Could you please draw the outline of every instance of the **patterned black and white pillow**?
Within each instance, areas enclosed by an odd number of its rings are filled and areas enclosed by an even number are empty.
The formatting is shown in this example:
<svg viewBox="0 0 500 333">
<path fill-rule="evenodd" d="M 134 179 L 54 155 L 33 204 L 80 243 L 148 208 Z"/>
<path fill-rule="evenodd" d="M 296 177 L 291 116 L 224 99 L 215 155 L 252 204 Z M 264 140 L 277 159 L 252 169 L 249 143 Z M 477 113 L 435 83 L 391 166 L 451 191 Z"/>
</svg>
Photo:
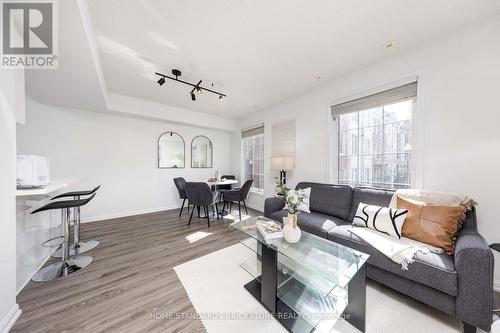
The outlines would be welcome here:
<svg viewBox="0 0 500 333">
<path fill-rule="evenodd" d="M 353 226 L 366 227 L 394 237 L 401 238 L 401 231 L 407 215 L 408 210 L 404 209 L 396 209 L 360 203 L 355 216 L 352 222 Z"/>
</svg>

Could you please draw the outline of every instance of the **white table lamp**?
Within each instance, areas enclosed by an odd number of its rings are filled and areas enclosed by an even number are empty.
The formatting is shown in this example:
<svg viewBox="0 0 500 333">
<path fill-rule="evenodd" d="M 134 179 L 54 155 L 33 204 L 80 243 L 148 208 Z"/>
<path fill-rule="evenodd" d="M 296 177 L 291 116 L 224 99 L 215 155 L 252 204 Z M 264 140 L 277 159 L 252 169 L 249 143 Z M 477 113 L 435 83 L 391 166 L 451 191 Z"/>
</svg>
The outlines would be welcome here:
<svg viewBox="0 0 500 333">
<path fill-rule="evenodd" d="M 286 182 L 286 171 L 291 170 L 294 168 L 294 159 L 293 157 L 285 156 L 278 156 L 276 157 L 272 157 L 271 160 L 271 170 L 276 170 L 280 172 L 280 180 L 284 185 Z"/>
</svg>

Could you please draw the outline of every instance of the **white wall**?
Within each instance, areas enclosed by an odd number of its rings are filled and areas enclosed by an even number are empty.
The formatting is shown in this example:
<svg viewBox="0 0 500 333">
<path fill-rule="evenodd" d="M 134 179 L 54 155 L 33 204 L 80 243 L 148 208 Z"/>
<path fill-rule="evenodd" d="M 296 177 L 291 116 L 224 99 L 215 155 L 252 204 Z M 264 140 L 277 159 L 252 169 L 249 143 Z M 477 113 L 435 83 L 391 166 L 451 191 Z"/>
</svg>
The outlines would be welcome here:
<svg viewBox="0 0 500 333">
<path fill-rule="evenodd" d="M 19 93 L 20 82 L 24 82 L 24 72 L 16 70 L 2 70 L 0 74 L 0 282 L 0 332 L 7 332 L 21 313 L 16 302 L 16 209 L 15 193 L 16 185 L 16 118 L 22 115 L 22 105 L 24 101 L 24 94 Z"/>
<path fill-rule="evenodd" d="M 337 79 L 318 88 L 244 119 L 239 122 L 240 129 L 263 122 L 266 129 L 266 148 L 271 146 L 271 124 L 294 117 L 297 121 L 296 167 L 287 179 L 292 186 L 299 181 L 315 181 L 324 182 L 328 180 L 327 151 L 329 134 L 328 123 L 329 106 L 336 101 L 415 74 L 419 76 L 419 91 L 418 120 L 424 121 L 418 125 L 419 157 L 418 163 L 422 171 L 422 183 L 424 188 L 456 192 L 470 195 L 479 202 L 478 210 L 479 230 L 489 242 L 500 241 L 500 225 L 498 219 L 498 193 L 500 186 L 498 174 L 500 167 L 500 109 L 498 99 L 500 88 L 500 17 L 498 16 L 413 50 Z M 272 171 L 267 171 L 265 192 L 268 197 L 273 194 Z M 266 169 L 270 169 L 270 149 L 266 149 Z M 232 154 L 238 154 L 237 143 L 231 143 Z M 500 265 L 496 265 L 496 277 L 500 280 Z M 261 199 L 254 204 L 263 204 Z"/>
<path fill-rule="evenodd" d="M 18 125 L 18 150 L 20 154 L 36 154 L 49 157 L 51 165 L 51 178 L 86 178 L 80 187 L 90 188 L 98 184 L 103 186 L 94 200 L 82 209 L 82 218 L 86 221 L 180 207 L 180 201 L 172 179 L 181 175 L 189 181 L 202 181 L 214 176 L 215 169 L 224 173 L 229 171 L 229 132 L 191 127 L 175 124 L 66 108 L 43 105 L 29 99 L 26 103 L 26 126 Z M 182 135 L 186 143 L 186 169 L 157 169 L 158 150 L 157 142 L 160 135 L 167 131 L 173 131 Z M 190 142 L 196 135 L 204 135 L 212 140 L 214 149 L 214 169 L 190 169 Z"/>
</svg>

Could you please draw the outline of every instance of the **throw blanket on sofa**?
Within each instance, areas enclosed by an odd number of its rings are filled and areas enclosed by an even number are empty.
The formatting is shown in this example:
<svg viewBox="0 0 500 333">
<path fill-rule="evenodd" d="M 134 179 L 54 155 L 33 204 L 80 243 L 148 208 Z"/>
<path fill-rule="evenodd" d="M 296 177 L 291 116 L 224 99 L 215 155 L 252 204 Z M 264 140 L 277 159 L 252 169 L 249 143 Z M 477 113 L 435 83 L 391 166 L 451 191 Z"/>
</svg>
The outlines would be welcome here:
<svg viewBox="0 0 500 333">
<path fill-rule="evenodd" d="M 465 195 L 461 195 L 452 193 L 444 192 L 440 192 L 427 190 L 411 189 L 401 189 L 396 191 L 392 197 L 391 201 L 389 205 L 390 208 L 396 208 L 396 197 L 399 196 L 404 199 L 408 199 L 423 202 L 427 204 L 439 205 L 448 206 L 464 206 L 468 212 L 470 209 L 478 204 L 471 198 Z"/>
<path fill-rule="evenodd" d="M 416 253 L 440 253 L 444 252 L 442 249 L 434 247 L 430 245 L 416 241 L 403 237 L 400 239 L 383 234 L 374 230 L 362 227 L 353 227 L 348 230 L 372 246 L 394 262 L 401 265 L 401 270 L 407 270 L 409 264 L 414 262 L 414 257 Z"/>
</svg>

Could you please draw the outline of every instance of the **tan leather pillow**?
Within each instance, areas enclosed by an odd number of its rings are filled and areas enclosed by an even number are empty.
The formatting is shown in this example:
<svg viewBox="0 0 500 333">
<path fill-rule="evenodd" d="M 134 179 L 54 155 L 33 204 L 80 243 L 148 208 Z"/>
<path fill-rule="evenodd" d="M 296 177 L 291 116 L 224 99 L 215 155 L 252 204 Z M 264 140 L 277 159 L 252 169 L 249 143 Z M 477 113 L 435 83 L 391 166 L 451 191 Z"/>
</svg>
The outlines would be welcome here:
<svg viewBox="0 0 500 333">
<path fill-rule="evenodd" d="M 397 209 L 408 209 L 408 214 L 402 228 L 402 236 L 428 244 L 437 247 L 442 248 L 448 255 L 452 255 L 454 251 L 454 246 L 456 235 L 463 220 L 465 211 L 465 207 L 461 206 L 442 206 L 426 204 L 422 202 L 404 199 L 398 196 L 396 203 Z"/>
</svg>

